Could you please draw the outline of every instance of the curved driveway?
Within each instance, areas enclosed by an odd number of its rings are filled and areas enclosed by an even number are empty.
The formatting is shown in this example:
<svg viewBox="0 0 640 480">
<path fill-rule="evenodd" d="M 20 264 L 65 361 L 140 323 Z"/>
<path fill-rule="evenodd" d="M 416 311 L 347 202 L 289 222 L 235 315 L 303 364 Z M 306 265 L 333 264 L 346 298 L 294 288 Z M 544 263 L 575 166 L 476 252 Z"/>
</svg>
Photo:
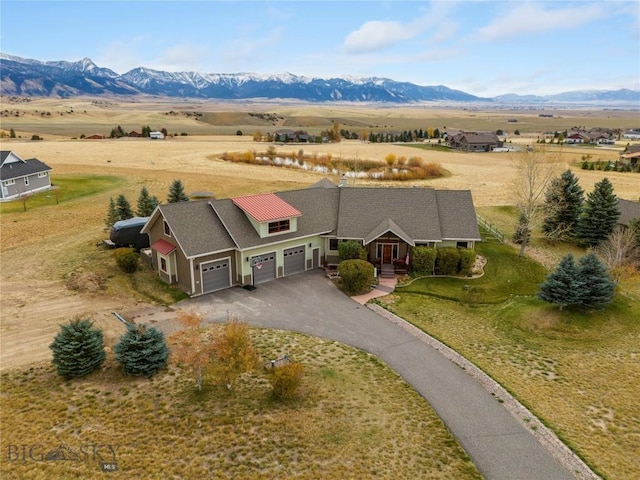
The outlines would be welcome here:
<svg viewBox="0 0 640 480">
<path fill-rule="evenodd" d="M 576 478 L 551 456 L 527 429 L 520 424 L 511 414 L 472 377 L 433 348 L 393 323 L 355 302 L 338 291 L 320 271 L 311 271 L 263 284 L 252 292 L 238 287 L 181 302 L 176 307 L 197 310 L 205 316 L 207 322 L 224 322 L 232 315 L 253 326 L 290 330 L 338 341 L 372 353 L 385 362 L 419 392 L 431 405 L 460 443 L 485 478 L 491 480 L 568 480 Z M 157 323 L 165 331 L 170 330 L 172 322 L 168 319 Z M 145 318 L 135 318 L 136 322 L 144 322 Z"/>
</svg>

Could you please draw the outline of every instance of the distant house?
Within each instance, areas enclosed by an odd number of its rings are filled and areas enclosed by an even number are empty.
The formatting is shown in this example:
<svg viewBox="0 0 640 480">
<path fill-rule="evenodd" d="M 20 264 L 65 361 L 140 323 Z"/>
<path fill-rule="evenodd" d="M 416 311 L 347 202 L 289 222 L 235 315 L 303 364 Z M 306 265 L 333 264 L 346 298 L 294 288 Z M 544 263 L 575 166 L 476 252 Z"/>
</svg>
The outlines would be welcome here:
<svg viewBox="0 0 640 480">
<path fill-rule="evenodd" d="M 143 136 L 141 133 L 135 131 L 131 131 L 128 135 L 129 137 L 138 138 L 139 138 Z"/>
<path fill-rule="evenodd" d="M 165 137 L 163 133 L 159 131 L 151 131 L 149 135 L 151 139 L 164 139 Z"/>
<path fill-rule="evenodd" d="M 86 139 L 93 140 L 98 139 L 102 139 L 106 138 L 102 135 L 98 134 L 94 134 L 89 136 L 83 137 Z"/>
<path fill-rule="evenodd" d="M 418 246 L 472 248 L 481 240 L 471 193 L 465 190 L 436 190 L 428 188 L 368 188 L 340 187 L 325 179 L 308 188 L 282 192 L 222 199 L 162 204 L 157 207 L 142 230 L 150 239 L 152 264 L 161 279 L 195 296 L 239 285 L 254 285 L 326 265 L 336 265 L 339 261 L 338 243 L 344 240 L 357 240 L 366 250 L 368 260 L 384 271 L 401 261 L 406 269 L 406 259 L 411 247 Z"/>
<path fill-rule="evenodd" d="M 640 163 L 640 144 L 638 145 L 632 145 L 627 147 L 624 152 L 620 155 L 619 162 L 626 165 L 628 164 L 633 168 L 637 167 Z"/>
<path fill-rule="evenodd" d="M 498 138 L 496 134 L 488 132 L 484 133 L 468 132 L 460 132 L 460 133 L 447 137 L 447 141 L 452 148 L 468 152 L 490 152 L 496 148 L 500 148 L 503 146 L 503 142 Z"/>
<path fill-rule="evenodd" d="M 11 151 L 0 151 L 0 158 L 1 163 L 0 172 L 0 201 L 12 200 L 20 197 L 21 195 L 28 194 L 47 189 L 51 187 L 49 173 L 52 169 L 38 159 L 32 159 L 24 160 L 15 153 Z"/>
<path fill-rule="evenodd" d="M 575 144 L 590 143 L 590 138 L 588 135 L 581 133 L 575 132 L 570 134 L 569 134 L 565 140 L 567 144 Z"/>
<path fill-rule="evenodd" d="M 640 129 L 630 129 L 625 131 L 622 135 L 623 138 L 629 139 L 633 139 L 637 140 L 640 139 Z"/>
<path fill-rule="evenodd" d="M 296 131 L 289 129 L 278 129 L 274 134 L 274 141 L 278 142 L 293 143 L 306 143 L 315 142 L 315 136 L 311 136 L 311 139 L 307 132 L 302 130 Z"/>
<path fill-rule="evenodd" d="M 620 216 L 618 220 L 618 224 L 623 226 L 628 227 L 631 220 L 636 219 L 640 219 L 640 201 L 633 201 L 621 199 L 618 199 L 618 208 L 620 212 Z"/>
</svg>

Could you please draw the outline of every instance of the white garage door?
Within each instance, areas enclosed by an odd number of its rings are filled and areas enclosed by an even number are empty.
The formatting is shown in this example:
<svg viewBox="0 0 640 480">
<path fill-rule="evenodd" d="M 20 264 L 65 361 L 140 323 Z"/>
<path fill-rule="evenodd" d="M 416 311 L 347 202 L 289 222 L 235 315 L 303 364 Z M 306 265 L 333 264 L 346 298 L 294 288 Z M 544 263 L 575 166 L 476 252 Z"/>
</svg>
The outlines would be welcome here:
<svg viewBox="0 0 640 480">
<path fill-rule="evenodd" d="M 274 251 L 273 253 L 256 256 L 251 259 L 254 281 L 253 280 L 254 285 L 276 279 L 276 255 Z"/>
<path fill-rule="evenodd" d="M 286 276 L 301 272 L 305 270 L 305 246 L 301 246 L 283 250 L 284 258 L 284 275 Z"/>
<path fill-rule="evenodd" d="M 204 263 L 200 265 L 202 280 L 202 285 L 203 293 L 208 293 L 230 287 L 231 283 L 230 267 L 230 263 L 229 259 L 225 259 L 212 262 Z"/>
</svg>

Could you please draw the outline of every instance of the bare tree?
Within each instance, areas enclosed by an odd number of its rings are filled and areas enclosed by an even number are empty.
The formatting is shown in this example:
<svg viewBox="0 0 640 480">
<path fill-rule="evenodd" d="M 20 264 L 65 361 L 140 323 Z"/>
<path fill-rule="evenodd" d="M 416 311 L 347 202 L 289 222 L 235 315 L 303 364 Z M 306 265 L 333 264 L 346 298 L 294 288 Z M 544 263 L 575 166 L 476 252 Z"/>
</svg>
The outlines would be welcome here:
<svg viewBox="0 0 640 480">
<path fill-rule="evenodd" d="M 621 270 L 625 267 L 629 267 L 636 268 L 640 266 L 640 249 L 636 243 L 635 232 L 630 229 L 619 226 L 606 239 L 595 248 L 595 253 L 610 270 L 615 280 L 618 281 L 621 274 Z"/>
<path fill-rule="evenodd" d="M 524 152 L 516 164 L 516 174 L 512 185 L 517 207 L 520 215 L 520 222 L 519 227 L 523 233 L 520 248 L 519 256 L 524 256 L 526 246 L 529 235 L 540 223 L 539 213 L 544 201 L 546 190 L 555 176 L 558 167 L 556 157 L 548 157 L 541 149 Z"/>
<path fill-rule="evenodd" d="M 173 336 L 174 345 L 172 350 L 173 356 L 177 361 L 186 365 L 186 367 L 192 369 L 196 376 L 196 383 L 198 391 L 202 391 L 203 369 L 213 360 L 215 353 L 215 340 L 209 336 L 211 332 L 204 332 L 202 325 L 204 319 L 202 315 L 191 311 L 182 311 L 178 313 L 177 320 L 186 329 Z"/>
</svg>

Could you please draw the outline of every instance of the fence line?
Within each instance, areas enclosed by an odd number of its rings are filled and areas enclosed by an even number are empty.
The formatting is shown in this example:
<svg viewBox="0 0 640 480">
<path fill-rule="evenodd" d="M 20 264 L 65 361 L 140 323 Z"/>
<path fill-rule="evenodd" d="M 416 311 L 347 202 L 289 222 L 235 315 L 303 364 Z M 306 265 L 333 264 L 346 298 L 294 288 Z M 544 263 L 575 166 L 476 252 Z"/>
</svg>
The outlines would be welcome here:
<svg viewBox="0 0 640 480">
<path fill-rule="evenodd" d="M 500 242 L 503 243 L 505 242 L 505 235 L 501 232 L 493 225 L 479 215 L 476 215 L 478 223 L 481 226 L 485 229 L 494 237 Z"/>
</svg>

